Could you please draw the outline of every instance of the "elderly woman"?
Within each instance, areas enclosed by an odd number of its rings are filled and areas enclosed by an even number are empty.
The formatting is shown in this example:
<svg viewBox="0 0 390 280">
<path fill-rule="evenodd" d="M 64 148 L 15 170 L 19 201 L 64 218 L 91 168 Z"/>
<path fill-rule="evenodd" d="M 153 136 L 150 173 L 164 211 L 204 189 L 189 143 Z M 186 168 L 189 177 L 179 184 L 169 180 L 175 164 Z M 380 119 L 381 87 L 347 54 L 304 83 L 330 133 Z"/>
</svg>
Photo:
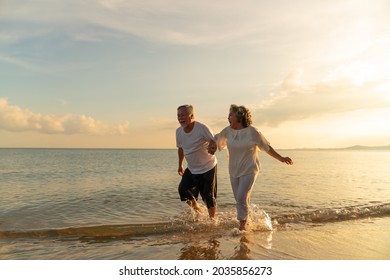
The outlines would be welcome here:
<svg viewBox="0 0 390 280">
<path fill-rule="evenodd" d="M 266 139 L 255 127 L 251 126 L 252 122 L 250 111 L 244 106 L 231 105 L 228 118 L 230 125 L 223 129 L 220 133 L 215 136 L 216 144 L 209 146 L 209 153 L 216 152 L 217 146 L 220 151 L 227 146 L 229 157 L 229 172 L 231 185 L 236 202 L 237 214 L 237 218 L 240 224 L 239 229 L 246 230 L 251 192 L 260 169 L 260 165 L 258 153 L 258 148 L 276 159 L 289 165 L 293 164 L 292 160 L 288 157 L 283 157 L 274 150 Z"/>
</svg>

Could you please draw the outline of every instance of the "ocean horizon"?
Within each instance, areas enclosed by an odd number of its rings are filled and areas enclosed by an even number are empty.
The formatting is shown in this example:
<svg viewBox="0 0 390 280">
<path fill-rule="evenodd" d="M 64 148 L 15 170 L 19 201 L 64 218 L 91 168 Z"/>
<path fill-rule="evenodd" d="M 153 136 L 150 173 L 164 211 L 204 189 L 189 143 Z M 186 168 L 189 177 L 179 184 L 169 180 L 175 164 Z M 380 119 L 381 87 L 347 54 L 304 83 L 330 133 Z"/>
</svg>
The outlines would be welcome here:
<svg viewBox="0 0 390 280">
<path fill-rule="evenodd" d="M 0 147 L 0 149 L 93 149 L 102 150 L 106 149 L 107 150 L 177 150 L 177 147 L 169 147 L 171 148 L 165 147 Z M 277 148 L 277 150 L 292 151 L 297 150 L 295 151 L 314 150 L 386 150 L 390 149 L 390 145 L 371 146 L 359 145 L 352 145 L 354 146 L 340 147 L 336 147 L 332 148 L 328 147 L 307 148 L 303 147 L 297 148 Z"/>
</svg>

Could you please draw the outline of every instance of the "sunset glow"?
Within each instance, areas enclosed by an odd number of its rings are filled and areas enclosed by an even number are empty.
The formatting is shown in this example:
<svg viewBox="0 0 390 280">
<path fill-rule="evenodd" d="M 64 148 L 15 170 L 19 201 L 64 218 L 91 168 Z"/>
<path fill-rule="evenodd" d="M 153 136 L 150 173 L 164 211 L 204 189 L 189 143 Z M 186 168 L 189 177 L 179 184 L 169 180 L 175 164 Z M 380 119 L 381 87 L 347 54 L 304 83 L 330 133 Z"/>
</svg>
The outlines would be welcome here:
<svg viewBox="0 0 390 280">
<path fill-rule="evenodd" d="M 226 1 L 222 2 L 144 1 L 139 2 L 110 0 L 64 1 L 55 0 L 25 1 L 1 1 L 0 8 L 0 74 L 0 147 L 88 147 L 111 148 L 175 148 L 174 133 L 177 126 L 176 107 L 182 104 L 194 104 L 196 111 L 196 119 L 209 125 L 215 133 L 227 125 L 227 114 L 231 103 L 251 107 L 255 125 L 278 148 L 343 147 L 357 145 L 390 145 L 390 75 L 390 36 L 390 5 L 384 0 L 342 1 L 312 2 L 270 1 Z"/>
</svg>

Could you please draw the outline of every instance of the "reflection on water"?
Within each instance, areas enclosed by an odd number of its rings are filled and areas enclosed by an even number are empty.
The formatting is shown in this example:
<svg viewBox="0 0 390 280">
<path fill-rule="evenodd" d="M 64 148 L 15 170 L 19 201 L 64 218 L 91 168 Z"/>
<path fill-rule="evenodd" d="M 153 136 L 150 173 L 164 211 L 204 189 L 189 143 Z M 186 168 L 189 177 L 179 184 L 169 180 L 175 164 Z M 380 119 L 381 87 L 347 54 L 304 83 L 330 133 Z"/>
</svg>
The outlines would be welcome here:
<svg viewBox="0 0 390 280">
<path fill-rule="evenodd" d="M 196 236 L 191 234 L 192 235 L 184 237 L 180 242 L 185 245 L 180 250 L 178 259 L 183 260 L 220 260 L 224 259 L 237 260 L 248 260 L 257 259 L 259 254 L 262 255 L 270 255 L 266 252 L 272 249 L 272 231 L 266 232 L 254 232 L 250 231 L 244 232 L 238 232 L 238 229 L 234 229 L 224 236 L 214 236 L 209 239 L 201 240 L 204 236 L 200 235 Z"/>
<path fill-rule="evenodd" d="M 234 249 L 235 251 L 233 255 L 230 259 L 237 260 L 244 260 L 257 259 L 257 257 L 251 255 L 252 250 L 257 254 L 258 251 L 264 251 L 272 249 L 272 237 L 273 231 L 269 231 L 267 232 L 243 232 L 241 237 L 239 239 L 238 243 Z"/>
<path fill-rule="evenodd" d="M 235 260 L 247 260 L 251 259 L 249 253 L 250 255 L 250 242 L 247 237 L 244 236 L 240 238 L 239 243 L 234 249 L 235 251 L 233 255 L 230 259 Z"/>
<path fill-rule="evenodd" d="M 205 242 L 197 242 L 186 245 L 180 251 L 180 255 L 178 259 L 181 260 L 216 260 L 221 259 L 221 253 L 219 247 L 220 247 L 220 243 L 217 239 L 212 239 Z"/>
</svg>

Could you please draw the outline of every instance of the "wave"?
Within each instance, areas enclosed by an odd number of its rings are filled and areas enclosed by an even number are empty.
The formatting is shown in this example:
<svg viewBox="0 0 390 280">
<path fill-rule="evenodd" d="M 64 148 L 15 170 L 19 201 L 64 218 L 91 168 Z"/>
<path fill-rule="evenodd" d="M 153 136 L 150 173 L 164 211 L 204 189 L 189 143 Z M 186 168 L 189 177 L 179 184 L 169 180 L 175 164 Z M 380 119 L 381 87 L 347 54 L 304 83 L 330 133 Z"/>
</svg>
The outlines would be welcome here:
<svg viewBox="0 0 390 280">
<path fill-rule="evenodd" d="M 353 206 L 336 209 L 324 209 L 318 210 L 302 213 L 294 213 L 283 215 L 276 216 L 272 218 L 273 223 L 278 225 L 282 225 L 288 223 L 323 223 L 343 221 L 353 220 L 360 219 L 382 217 L 390 216 L 390 203 L 386 203 L 384 204 L 375 205 L 367 206 Z"/>
<path fill-rule="evenodd" d="M 175 230 L 174 227 L 170 227 L 168 223 L 152 223 L 150 224 L 136 224 L 114 225 L 102 225 L 94 226 L 76 227 L 56 229 L 45 229 L 22 231 L 0 231 L 0 239 L 19 238 L 57 238 L 76 239 L 93 237 L 94 238 L 109 238 L 132 237 L 168 233 Z"/>
<path fill-rule="evenodd" d="M 184 214 L 181 216 L 170 218 L 168 222 L 141 224 L 127 224 L 97 225 L 65 228 L 29 230 L 20 231 L 16 230 L 0 231 L 0 240 L 8 239 L 37 239 L 52 238 L 62 240 L 72 240 L 106 242 L 104 241 L 138 238 L 157 235 L 183 235 L 204 233 L 205 234 L 223 234 L 223 232 L 231 232 L 230 230 L 238 224 L 234 217 L 236 212 L 219 212 L 217 220 L 210 220 L 207 215 L 197 215 L 192 212 Z M 281 215 L 270 216 L 261 209 L 254 207 L 249 220 L 250 226 L 250 230 L 255 231 L 272 231 L 270 230 L 281 228 L 287 224 L 319 224 L 360 219 L 386 217 L 390 216 L 390 203 L 369 206 L 354 206 L 335 209 L 321 209 L 313 211 L 301 213 L 292 213 Z"/>
</svg>

